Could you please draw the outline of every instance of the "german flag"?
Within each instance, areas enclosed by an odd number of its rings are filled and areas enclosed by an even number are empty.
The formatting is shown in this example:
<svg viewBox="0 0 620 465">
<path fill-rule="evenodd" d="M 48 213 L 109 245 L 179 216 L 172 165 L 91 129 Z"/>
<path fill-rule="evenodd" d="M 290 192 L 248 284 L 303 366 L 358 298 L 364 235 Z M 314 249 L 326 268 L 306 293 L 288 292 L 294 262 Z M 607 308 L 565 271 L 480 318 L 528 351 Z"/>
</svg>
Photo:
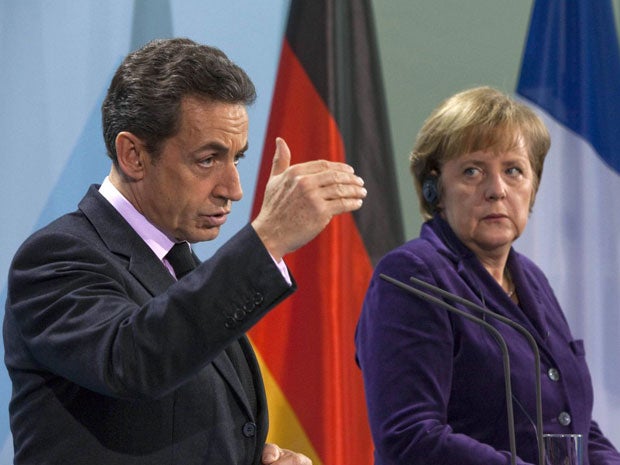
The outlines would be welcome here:
<svg viewBox="0 0 620 465">
<path fill-rule="evenodd" d="M 292 0 L 281 56 L 252 215 L 256 217 L 262 204 L 262 197 L 270 172 L 276 136 L 284 137 L 291 149 L 293 164 L 320 158 L 349 163 L 365 181 L 368 197 L 358 212 L 337 216 L 318 237 L 285 259 L 299 285 L 299 290 L 275 311 L 266 316 L 249 334 L 258 354 L 266 384 L 270 413 L 269 441 L 309 456 L 316 465 L 371 465 L 373 448 L 367 419 L 361 374 L 355 363 L 354 331 L 374 262 L 389 250 L 402 243 L 403 233 L 384 98 L 370 0 Z"/>
</svg>

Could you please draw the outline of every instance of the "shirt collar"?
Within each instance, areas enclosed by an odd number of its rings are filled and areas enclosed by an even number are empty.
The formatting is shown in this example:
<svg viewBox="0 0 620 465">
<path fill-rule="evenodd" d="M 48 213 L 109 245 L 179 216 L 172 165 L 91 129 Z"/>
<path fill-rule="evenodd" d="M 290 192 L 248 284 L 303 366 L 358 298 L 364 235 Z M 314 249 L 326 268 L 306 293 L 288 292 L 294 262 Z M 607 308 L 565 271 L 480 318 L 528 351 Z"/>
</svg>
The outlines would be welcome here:
<svg viewBox="0 0 620 465">
<path fill-rule="evenodd" d="M 101 194 L 119 213 L 131 226 L 153 251 L 160 260 L 162 260 L 174 244 L 174 241 L 155 226 L 131 204 L 113 184 L 107 176 L 98 190 Z"/>
</svg>

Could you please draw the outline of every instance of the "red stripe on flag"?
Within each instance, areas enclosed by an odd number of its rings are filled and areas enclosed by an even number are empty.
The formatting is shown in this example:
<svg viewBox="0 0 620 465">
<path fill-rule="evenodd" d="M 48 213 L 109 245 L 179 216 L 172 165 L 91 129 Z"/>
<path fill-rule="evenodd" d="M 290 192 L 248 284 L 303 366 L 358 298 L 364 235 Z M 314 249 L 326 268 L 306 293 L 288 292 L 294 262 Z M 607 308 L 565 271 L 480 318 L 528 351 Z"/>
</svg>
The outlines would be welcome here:
<svg viewBox="0 0 620 465">
<path fill-rule="evenodd" d="M 351 214 L 335 217 L 319 236 L 296 252 L 284 258 L 299 286 L 298 291 L 262 320 L 250 333 L 251 339 L 290 403 L 323 463 L 329 465 L 372 464 L 372 444 L 368 427 L 361 374 L 355 364 L 353 339 L 355 327 L 372 269 L 368 255 Z M 276 136 L 284 137 L 292 150 L 292 164 L 321 158 L 336 161 L 345 161 L 344 146 L 336 123 L 286 41 L 284 41 L 263 158 L 258 181 L 252 217 L 258 214 L 271 168 Z"/>
</svg>

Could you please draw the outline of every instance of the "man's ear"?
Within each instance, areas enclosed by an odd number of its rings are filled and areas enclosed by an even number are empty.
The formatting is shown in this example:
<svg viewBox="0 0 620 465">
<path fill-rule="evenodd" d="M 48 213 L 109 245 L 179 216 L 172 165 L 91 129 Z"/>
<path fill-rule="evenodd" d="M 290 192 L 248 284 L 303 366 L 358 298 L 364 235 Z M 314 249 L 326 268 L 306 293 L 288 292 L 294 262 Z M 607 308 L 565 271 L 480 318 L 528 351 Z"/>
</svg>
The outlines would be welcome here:
<svg viewBox="0 0 620 465">
<path fill-rule="evenodd" d="M 144 174 L 144 166 L 149 156 L 141 139 L 130 132 L 124 131 L 118 134 L 115 141 L 118 165 L 120 169 L 125 175 L 134 180 L 141 180 Z"/>
</svg>

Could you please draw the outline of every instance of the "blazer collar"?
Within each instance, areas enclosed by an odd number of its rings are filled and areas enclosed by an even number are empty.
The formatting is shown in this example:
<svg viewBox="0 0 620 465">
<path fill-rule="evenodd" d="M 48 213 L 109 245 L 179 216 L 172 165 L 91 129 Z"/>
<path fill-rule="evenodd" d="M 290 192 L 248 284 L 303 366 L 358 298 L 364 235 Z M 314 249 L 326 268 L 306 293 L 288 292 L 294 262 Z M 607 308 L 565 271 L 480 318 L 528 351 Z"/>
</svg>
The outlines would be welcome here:
<svg viewBox="0 0 620 465">
<path fill-rule="evenodd" d="M 501 313 L 523 325 L 533 334 L 540 346 L 544 345 L 548 333 L 545 315 L 538 310 L 544 307 L 542 294 L 538 284 L 527 278 L 525 269 L 530 266 L 528 260 L 512 248 L 509 253 L 507 264 L 513 279 L 519 290 L 520 306 L 516 305 L 502 292 L 494 279 L 487 271 L 474 253 L 461 242 L 446 221 L 438 215 L 434 217 L 423 225 L 421 237 L 432 243 L 439 252 L 454 263 L 458 274 L 479 297 L 482 304 L 497 312 Z"/>
<path fill-rule="evenodd" d="M 127 263 L 127 269 L 152 295 L 156 295 L 167 289 L 175 280 L 162 263 L 142 239 L 107 200 L 98 191 L 99 185 L 91 185 L 78 207 L 89 220 L 109 250 Z"/>
<path fill-rule="evenodd" d="M 266 400 L 265 393 L 259 366 L 255 355 L 247 336 L 243 335 L 221 354 L 213 360 L 213 364 L 220 373 L 223 378 L 227 380 L 238 400 L 242 404 L 246 414 L 252 418 L 261 418 L 261 412 L 265 410 L 266 406 Z M 248 372 L 244 374 L 237 371 L 233 364 L 230 357 L 235 355 L 230 353 L 234 344 L 238 344 L 241 350 L 240 354 L 244 360 L 240 360 L 240 363 L 246 363 Z M 256 412 L 251 406 L 243 385 L 240 378 L 242 376 L 252 380 L 253 385 L 251 388 L 256 392 Z"/>
</svg>

